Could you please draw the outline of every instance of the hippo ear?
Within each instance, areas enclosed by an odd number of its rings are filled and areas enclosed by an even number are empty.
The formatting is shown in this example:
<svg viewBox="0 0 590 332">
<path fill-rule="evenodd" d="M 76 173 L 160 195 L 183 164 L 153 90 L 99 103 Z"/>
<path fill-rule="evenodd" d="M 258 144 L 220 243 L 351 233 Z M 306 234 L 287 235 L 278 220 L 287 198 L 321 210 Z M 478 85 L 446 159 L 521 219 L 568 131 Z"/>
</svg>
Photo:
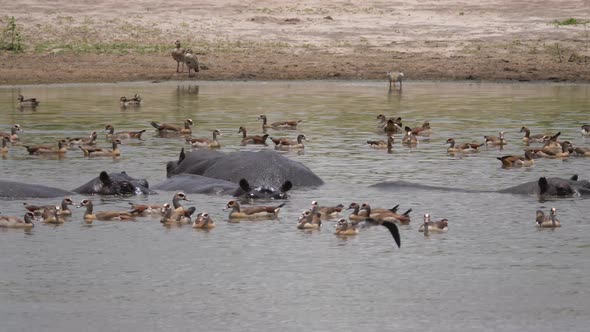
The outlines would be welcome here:
<svg viewBox="0 0 590 332">
<path fill-rule="evenodd" d="M 573 181 L 578 181 L 578 175 L 576 174 L 574 175 L 569 179 Z"/>
<path fill-rule="evenodd" d="M 241 189 L 245 192 L 250 192 L 251 190 L 251 188 L 247 180 L 246 179 L 242 179 L 239 181 L 239 185 Z"/>
<path fill-rule="evenodd" d="M 126 171 L 123 171 L 119 174 L 126 175 L 127 175 Z"/>
<path fill-rule="evenodd" d="M 288 180 L 282 185 L 281 190 L 282 192 L 286 192 L 290 190 L 292 187 L 293 186 L 291 181 Z"/>
<path fill-rule="evenodd" d="M 106 171 L 102 171 L 99 176 L 100 181 L 104 183 L 105 185 L 109 185 L 111 182 L 111 181 L 110 177 Z"/>
<path fill-rule="evenodd" d="M 179 164 L 185 159 L 186 155 L 185 156 L 184 148 L 182 148 L 180 153 L 179 155 L 178 164 Z"/>
<path fill-rule="evenodd" d="M 543 195 L 546 191 L 547 193 L 548 187 L 549 185 L 547 180 L 545 177 L 541 177 L 538 181 L 539 189 L 540 189 L 539 194 Z"/>
</svg>

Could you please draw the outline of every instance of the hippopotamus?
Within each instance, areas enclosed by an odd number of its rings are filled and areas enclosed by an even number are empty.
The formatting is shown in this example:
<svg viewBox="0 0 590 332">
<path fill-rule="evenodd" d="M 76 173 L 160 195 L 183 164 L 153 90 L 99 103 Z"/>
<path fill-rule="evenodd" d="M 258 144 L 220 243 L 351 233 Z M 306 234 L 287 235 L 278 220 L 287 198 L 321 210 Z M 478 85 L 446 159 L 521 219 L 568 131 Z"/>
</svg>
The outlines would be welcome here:
<svg viewBox="0 0 590 332">
<path fill-rule="evenodd" d="M 412 188 L 432 190 L 451 191 L 469 193 L 485 193 L 494 192 L 545 197 L 572 197 L 577 196 L 586 197 L 590 197 L 590 181 L 586 180 L 579 181 L 577 174 L 568 179 L 557 177 L 541 177 L 537 180 L 528 182 L 518 185 L 496 191 L 489 191 L 465 189 L 441 187 L 417 184 L 403 181 L 389 181 L 376 184 L 369 186 L 371 187 L 389 189 Z"/>
<path fill-rule="evenodd" d="M 557 177 L 542 177 L 535 181 L 528 182 L 515 186 L 500 190 L 498 192 L 505 193 L 542 196 L 567 197 L 590 195 L 590 181 L 586 180 L 578 181 L 578 176 L 574 175 L 570 179 L 566 179 Z"/>
<path fill-rule="evenodd" d="M 48 198 L 68 196 L 72 192 L 61 189 L 40 185 L 0 180 L 0 198 L 8 199 L 31 198 Z"/>
<path fill-rule="evenodd" d="M 220 194 L 233 194 L 239 189 L 239 185 L 232 182 L 208 177 L 199 175 L 185 173 L 181 173 L 168 178 L 162 182 L 151 187 L 156 190 L 173 191 L 182 191 L 186 193 Z"/>
<path fill-rule="evenodd" d="M 238 184 L 228 181 L 191 174 L 179 174 L 171 177 L 153 187 L 154 190 L 175 191 L 180 190 L 186 193 L 223 194 L 231 195 L 235 197 L 255 199 L 286 199 L 288 196 L 286 192 L 292 188 L 292 183 L 288 180 L 279 188 L 268 186 L 262 186 L 252 187 L 246 179 L 241 179 Z"/>
<path fill-rule="evenodd" d="M 22 198 L 44 198 L 61 197 L 71 195 L 75 193 L 91 195 L 122 195 L 145 194 L 151 194 L 156 193 L 149 189 L 148 181 L 141 179 L 135 179 L 129 176 L 125 172 L 117 173 L 109 173 L 102 171 L 98 177 L 79 187 L 70 191 L 57 188 L 40 185 L 0 180 L 0 198 L 11 198 L 15 199 Z"/>
<path fill-rule="evenodd" d="M 323 180 L 316 175 L 307 167 L 301 163 L 290 159 L 273 150 L 243 151 L 227 153 L 211 150 L 197 150 L 186 154 L 182 148 L 178 161 L 171 161 L 167 163 L 167 176 L 171 177 L 175 175 L 184 173 L 200 175 L 206 177 L 227 181 L 238 184 L 243 178 L 249 186 L 239 186 L 243 190 L 248 192 L 247 188 L 261 188 L 265 187 L 270 190 L 287 191 L 283 189 L 299 186 L 318 186 L 324 184 Z M 257 187 L 251 187 L 249 183 L 253 184 Z M 195 185 L 199 185 L 197 180 Z"/>
<path fill-rule="evenodd" d="M 156 193 L 149 189 L 149 185 L 146 179 L 136 179 L 129 176 L 126 172 L 116 173 L 107 173 L 106 171 L 102 171 L 97 178 L 95 178 L 83 185 L 71 191 L 77 193 L 91 195 L 128 195 L 151 194 Z"/>
<path fill-rule="evenodd" d="M 289 197 L 287 193 L 292 187 L 292 182 L 287 180 L 283 183 L 280 188 L 273 187 L 269 186 L 265 186 L 251 187 L 248 181 L 242 178 L 239 183 L 240 188 L 235 192 L 234 192 L 233 196 L 251 199 L 285 199 Z"/>
</svg>

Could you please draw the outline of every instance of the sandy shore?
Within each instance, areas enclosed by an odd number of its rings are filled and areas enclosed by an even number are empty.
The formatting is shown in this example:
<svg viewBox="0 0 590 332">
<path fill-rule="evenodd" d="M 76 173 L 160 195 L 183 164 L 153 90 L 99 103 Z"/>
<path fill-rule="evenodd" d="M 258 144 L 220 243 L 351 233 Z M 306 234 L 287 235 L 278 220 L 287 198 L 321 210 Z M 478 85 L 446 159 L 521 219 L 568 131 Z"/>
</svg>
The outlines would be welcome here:
<svg viewBox="0 0 590 332">
<path fill-rule="evenodd" d="M 0 23 L 5 28 L 10 15 L 15 17 L 25 51 L 19 54 L 3 51 L 0 55 L 0 85 L 40 83 L 188 80 L 187 72 L 175 73 L 176 65 L 170 55 L 175 39 L 199 53 L 199 60 L 208 67 L 190 80 L 377 79 L 384 79 L 387 71 L 397 69 L 404 71 L 407 80 L 505 80 L 534 81 L 538 80 L 590 82 L 590 24 L 558 25 L 553 22 L 575 17 L 580 21 L 590 19 L 590 7 L 587 1 L 450 1 L 318 1 L 304 0 L 293 2 L 270 0 L 248 2 L 231 0 L 190 2 L 170 0 L 165 2 L 152 0 L 123 2 L 110 0 L 96 2 L 23 0 L 19 2 L 0 0 L 4 15 Z"/>
</svg>

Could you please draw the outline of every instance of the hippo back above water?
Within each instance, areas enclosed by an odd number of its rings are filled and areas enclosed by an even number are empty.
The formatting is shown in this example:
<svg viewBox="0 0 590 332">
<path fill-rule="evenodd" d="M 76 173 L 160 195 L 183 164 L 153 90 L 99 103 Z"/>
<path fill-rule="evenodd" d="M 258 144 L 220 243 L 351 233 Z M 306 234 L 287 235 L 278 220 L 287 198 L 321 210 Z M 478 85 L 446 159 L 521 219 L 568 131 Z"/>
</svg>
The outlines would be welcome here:
<svg viewBox="0 0 590 332">
<path fill-rule="evenodd" d="M 301 163 L 290 159 L 273 150 L 264 149 L 256 152 L 250 151 L 243 151 L 227 153 L 211 150 L 196 150 L 186 154 L 182 150 L 178 161 L 172 161 L 167 163 L 167 177 L 182 173 L 195 174 L 237 183 L 242 179 L 259 186 L 268 186 L 279 188 L 284 185 L 286 181 L 290 181 L 293 186 L 318 186 L 324 184 L 323 180 L 316 175 L 307 167 Z"/>
</svg>

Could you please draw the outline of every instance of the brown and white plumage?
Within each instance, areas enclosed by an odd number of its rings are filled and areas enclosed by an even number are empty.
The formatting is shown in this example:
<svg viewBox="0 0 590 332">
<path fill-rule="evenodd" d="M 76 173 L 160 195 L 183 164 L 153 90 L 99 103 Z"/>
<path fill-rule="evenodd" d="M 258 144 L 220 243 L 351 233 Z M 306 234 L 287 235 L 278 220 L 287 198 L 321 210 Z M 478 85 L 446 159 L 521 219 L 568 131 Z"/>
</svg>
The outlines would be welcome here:
<svg viewBox="0 0 590 332">
<path fill-rule="evenodd" d="M 191 138 L 187 137 L 186 140 L 189 143 L 195 148 L 203 148 L 216 149 L 221 147 L 221 146 L 217 138 L 218 136 L 222 136 L 222 133 L 217 129 L 216 129 L 212 131 L 212 139 L 206 138 Z"/>
<path fill-rule="evenodd" d="M 270 124 L 268 124 L 268 120 L 266 115 L 263 114 L 258 117 L 258 120 L 262 120 L 263 124 L 262 125 L 263 129 L 269 128 L 278 129 L 296 129 L 297 125 L 303 120 L 289 120 L 277 121 L 273 122 Z"/>
<path fill-rule="evenodd" d="M 114 130 L 114 126 L 110 124 L 107 124 L 104 129 L 108 131 L 106 138 L 110 140 L 119 139 L 128 139 L 133 138 L 138 139 L 142 140 L 141 139 L 142 134 L 147 130 L 133 131 L 120 131 L 115 133 Z"/>
<path fill-rule="evenodd" d="M 270 219 L 277 218 L 279 214 L 280 210 L 285 204 L 285 202 L 277 206 L 257 206 L 242 208 L 237 201 L 231 199 L 226 205 L 225 210 L 231 210 L 228 216 L 230 220 L 231 219 L 255 219 L 259 218 L 266 219 Z"/>
<path fill-rule="evenodd" d="M 15 216 L 0 215 L 0 228 L 25 228 L 25 229 L 34 227 L 35 215 L 29 211 L 25 213 L 24 218 L 20 218 Z"/>
<path fill-rule="evenodd" d="M 399 82 L 399 87 L 400 91 L 402 88 L 402 84 L 404 77 L 404 73 L 400 71 L 392 71 L 387 73 L 387 78 L 389 83 L 389 87 L 390 89 L 395 88 L 395 84 Z"/>
<path fill-rule="evenodd" d="M 245 127 L 241 126 L 240 128 L 239 126 L 238 134 L 241 133 L 243 134 L 241 142 L 241 145 L 244 146 L 250 144 L 267 145 L 266 141 L 269 136 L 268 134 L 260 135 L 247 135 L 247 132 Z"/>
<path fill-rule="evenodd" d="M 158 124 L 152 120 L 151 125 L 157 130 L 160 135 L 171 134 L 169 133 L 178 134 L 191 134 L 192 132 L 191 126 L 195 126 L 192 119 L 186 119 L 183 125 L 178 125 L 167 123 Z"/>
<path fill-rule="evenodd" d="M 181 44 L 179 40 L 176 40 L 174 44 L 175 44 L 175 48 L 172 50 L 171 55 L 173 59 L 177 62 L 177 66 L 176 71 L 178 73 L 182 71 L 184 71 L 185 59 L 184 60 L 185 50 L 181 48 Z M 179 67 L 182 62 L 182 69 L 183 70 L 179 71 Z"/>
<path fill-rule="evenodd" d="M 523 156 L 508 155 L 501 157 L 496 158 L 502 162 L 502 167 L 506 168 L 517 167 L 529 167 L 534 165 L 534 153 L 530 150 L 526 150 Z"/>
<path fill-rule="evenodd" d="M 419 227 L 418 231 L 420 232 L 424 232 L 424 236 L 428 236 L 431 233 L 443 233 L 448 231 L 448 220 L 444 219 L 437 221 L 432 222 L 430 219 L 430 215 L 428 213 L 424 214 L 424 223 Z"/>
<path fill-rule="evenodd" d="M 556 214 L 556 210 L 555 208 L 551 208 L 549 216 L 546 216 L 543 211 L 539 210 L 536 211 L 536 223 L 537 227 L 542 228 L 556 228 L 561 227 L 561 222 L 557 219 Z"/>
<path fill-rule="evenodd" d="M 19 139 L 17 132 L 19 131 L 23 132 L 22 128 L 19 124 L 15 124 L 11 126 L 11 132 L 9 133 L 4 132 L 0 132 L 0 137 L 5 137 L 9 139 L 11 141 L 15 141 Z"/>
</svg>

